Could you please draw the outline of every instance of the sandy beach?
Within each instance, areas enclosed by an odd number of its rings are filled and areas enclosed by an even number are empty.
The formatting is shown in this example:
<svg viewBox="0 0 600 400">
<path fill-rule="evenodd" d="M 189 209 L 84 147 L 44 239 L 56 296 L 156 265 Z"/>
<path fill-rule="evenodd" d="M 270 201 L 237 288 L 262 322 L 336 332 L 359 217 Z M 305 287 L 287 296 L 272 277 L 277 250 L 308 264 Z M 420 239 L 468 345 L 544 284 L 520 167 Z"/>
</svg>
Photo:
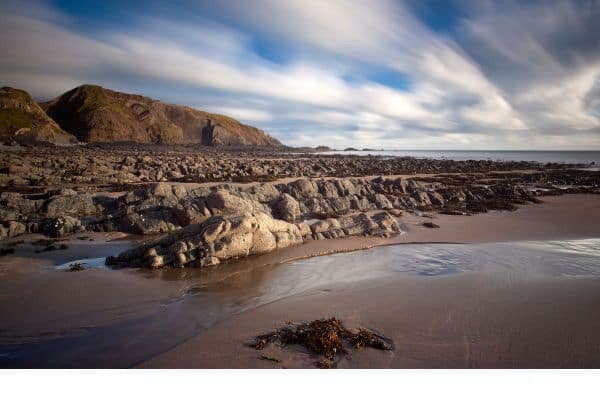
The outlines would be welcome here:
<svg viewBox="0 0 600 400">
<path fill-rule="evenodd" d="M 596 339 L 600 329 L 598 305 L 600 301 L 600 279 L 563 279 L 482 271 L 474 273 L 430 278 L 406 277 L 376 279 L 317 288 L 264 306 L 231 318 L 207 330 L 185 343 L 140 365 L 151 368 L 174 367 L 192 368 L 229 367 L 241 368 L 288 367 L 314 367 L 314 357 L 305 352 L 283 350 L 275 346 L 262 353 L 281 360 L 281 363 L 270 363 L 259 358 L 256 350 L 244 345 L 249 339 L 249 332 L 262 333 L 283 325 L 287 320 L 302 321 L 335 316 L 355 327 L 366 326 L 389 335 L 397 344 L 398 350 L 389 354 L 370 349 L 354 353 L 337 364 L 341 368 L 597 368 L 600 364 L 600 342 Z M 567 196 L 560 198 L 548 198 L 543 205 L 524 207 L 513 213 L 491 213 L 474 217 L 436 215 L 434 219 L 442 228 L 436 230 L 419 227 L 422 218 L 409 218 L 407 234 L 394 239 L 393 243 L 444 242 L 476 243 L 515 240 L 544 240 L 599 236 L 600 204 L 594 197 Z"/>
<path fill-rule="evenodd" d="M 397 351 L 384 353 L 371 349 L 357 351 L 339 361 L 338 368 L 597 368 L 600 364 L 600 346 L 597 339 L 600 329 L 598 306 L 600 299 L 600 280 L 563 280 L 542 279 L 515 281 L 505 276 L 491 276 L 475 274 L 429 278 L 389 278 L 362 282 L 352 285 L 334 285 L 306 292 L 233 317 L 201 333 L 184 343 L 139 365 L 148 368 L 299 368 L 312 368 L 317 358 L 300 349 L 292 350 L 272 346 L 260 352 L 244 345 L 253 335 L 266 332 L 284 324 L 286 320 L 303 321 L 334 316 L 354 327 L 366 326 L 395 340 Z M 262 360 L 261 354 L 282 360 L 278 364 Z"/>
<path fill-rule="evenodd" d="M 288 320 L 305 321 L 334 315 L 354 327 L 366 326 L 393 338 L 399 350 L 389 354 L 373 350 L 358 351 L 339 361 L 338 368 L 373 367 L 597 367 L 600 359 L 598 312 L 600 280 L 594 278 L 568 279 L 485 269 L 454 275 L 428 277 L 402 276 L 369 277 L 368 271 L 357 281 L 327 282 L 322 288 L 318 280 L 297 294 L 293 286 L 286 295 L 257 296 L 265 282 L 271 282 L 290 260 L 385 245 L 424 243 L 468 243 L 595 238 L 600 236 L 600 204 L 593 195 L 569 195 L 543 198 L 544 203 L 521 206 L 516 212 L 494 211 L 473 216 L 433 215 L 429 216 L 406 214 L 398 219 L 404 233 L 390 238 L 350 238 L 315 241 L 201 271 L 192 269 L 147 271 L 90 268 L 75 272 L 56 270 L 56 266 L 72 260 L 107 256 L 133 245 L 137 239 L 113 234 L 92 234 L 93 241 L 67 240 L 68 249 L 38 254 L 28 242 L 17 246 L 15 254 L 0 258 L 0 313 L 3 317 L 0 366 L 96 367 L 194 367 L 213 368 L 314 367 L 314 357 L 304 352 L 269 347 L 268 354 L 282 361 L 277 363 L 260 360 L 257 351 L 244 345 L 250 337 L 275 328 Z M 422 221 L 434 221 L 440 228 L 425 228 Z"/>
</svg>

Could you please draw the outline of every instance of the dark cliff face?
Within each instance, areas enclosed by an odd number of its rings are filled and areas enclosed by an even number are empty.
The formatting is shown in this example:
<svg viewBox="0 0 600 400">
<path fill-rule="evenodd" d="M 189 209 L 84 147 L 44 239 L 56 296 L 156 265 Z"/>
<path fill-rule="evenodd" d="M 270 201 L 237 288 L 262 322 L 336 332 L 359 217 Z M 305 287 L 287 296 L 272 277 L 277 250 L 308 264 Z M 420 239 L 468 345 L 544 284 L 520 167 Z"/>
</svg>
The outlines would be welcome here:
<svg viewBox="0 0 600 400">
<path fill-rule="evenodd" d="M 142 96 L 122 93 L 90 85 L 84 85 L 67 92 L 53 100 L 42 105 L 46 111 L 63 129 L 74 134 L 82 142 L 100 142 L 133 141 L 142 143 L 177 144 L 197 143 L 209 146 L 222 146 L 226 145 L 241 146 L 281 146 L 280 142 L 257 128 L 243 124 L 231 118 L 220 115 L 208 113 L 188 107 L 167 104 Z"/>
<path fill-rule="evenodd" d="M 27 92 L 22 90 L 6 87 L 0 88 L 0 140 L 7 142 L 14 141 L 22 143 L 45 142 L 62 144 L 77 143 L 76 138 L 64 131 L 50 118 L 46 114 Z"/>
</svg>

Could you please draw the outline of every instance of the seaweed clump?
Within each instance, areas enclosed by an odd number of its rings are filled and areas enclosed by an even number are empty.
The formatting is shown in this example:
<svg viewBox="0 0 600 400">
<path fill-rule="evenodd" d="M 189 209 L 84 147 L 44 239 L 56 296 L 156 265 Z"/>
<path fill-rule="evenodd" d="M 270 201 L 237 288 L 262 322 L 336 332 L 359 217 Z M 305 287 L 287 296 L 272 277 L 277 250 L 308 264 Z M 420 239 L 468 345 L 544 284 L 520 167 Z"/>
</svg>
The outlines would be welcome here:
<svg viewBox="0 0 600 400">
<path fill-rule="evenodd" d="M 386 351 L 394 349 L 393 341 L 365 328 L 360 328 L 355 332 L 345 327 L 339 319 L 334 318 L 315 320 L 307 323 L 295 324 L 290 323 L 274 331 L 256 337 L 250 346 L 257 350 L 261 350 L 271 343 L 276 343 L 284 347 L 297 344 L 302 345 L 315 355 L 321 355 L 326 357 L 315 364 L 321 368 L 330 368 L 338 363 L 332 363 L 338 355 L 348 353 L 347 346 L 357 349 L 369 347 Z"/>
</svg>

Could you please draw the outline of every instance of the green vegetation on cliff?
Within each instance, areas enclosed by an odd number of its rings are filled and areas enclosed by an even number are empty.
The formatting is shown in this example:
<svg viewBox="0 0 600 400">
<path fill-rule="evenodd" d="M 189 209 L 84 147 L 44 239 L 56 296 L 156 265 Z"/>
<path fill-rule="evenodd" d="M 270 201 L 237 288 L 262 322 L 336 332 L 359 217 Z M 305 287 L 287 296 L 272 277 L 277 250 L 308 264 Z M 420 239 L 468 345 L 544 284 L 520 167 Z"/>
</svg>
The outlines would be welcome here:
<svg viewBox="0 0 600 400">
<path fill-rule="evenodd" d="M 0 88 L 0 140 L 6 142 L 10 141 L 25 142 L 38 142 L 43 141 L 57 143 L 75 143 L 76 139 L 71 135 L 64 131 L 50 118 L 46 114 L 42 109 L 31 97 L 26 91 L 7 87 Z"/>
</svg>

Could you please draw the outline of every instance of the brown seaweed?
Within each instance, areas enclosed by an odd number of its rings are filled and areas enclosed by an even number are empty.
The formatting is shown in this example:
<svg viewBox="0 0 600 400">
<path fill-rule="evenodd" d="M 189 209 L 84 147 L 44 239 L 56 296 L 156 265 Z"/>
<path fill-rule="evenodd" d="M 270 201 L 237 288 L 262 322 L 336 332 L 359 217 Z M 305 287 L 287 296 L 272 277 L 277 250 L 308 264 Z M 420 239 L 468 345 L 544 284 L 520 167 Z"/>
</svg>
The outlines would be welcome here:
<svg viewBox="0 0 600 400">
<path fill-rule="evenodd" d="M 393 341 L 365 328 L 359 328 L 356 332 L 346 328 L 339 319 L 333 318 L 315 320 L 307 323 L 295 324 L 289 323 L 275 331 L 257 336 L 249 345 L 257 350 L 261 350 L 271 343 L 276 343 L 283 347 L 297 344 L 306 347 L 313 355 L 321 355 L 325 357 L 316 363 L 319 368 L 332 368 L 337 364 L 333 362 L 338 354 L 347 354 L 348 347 L 359 349 L 368 347 L 380 350 L 389 351 L 394 349 Z"/>
</svg>

